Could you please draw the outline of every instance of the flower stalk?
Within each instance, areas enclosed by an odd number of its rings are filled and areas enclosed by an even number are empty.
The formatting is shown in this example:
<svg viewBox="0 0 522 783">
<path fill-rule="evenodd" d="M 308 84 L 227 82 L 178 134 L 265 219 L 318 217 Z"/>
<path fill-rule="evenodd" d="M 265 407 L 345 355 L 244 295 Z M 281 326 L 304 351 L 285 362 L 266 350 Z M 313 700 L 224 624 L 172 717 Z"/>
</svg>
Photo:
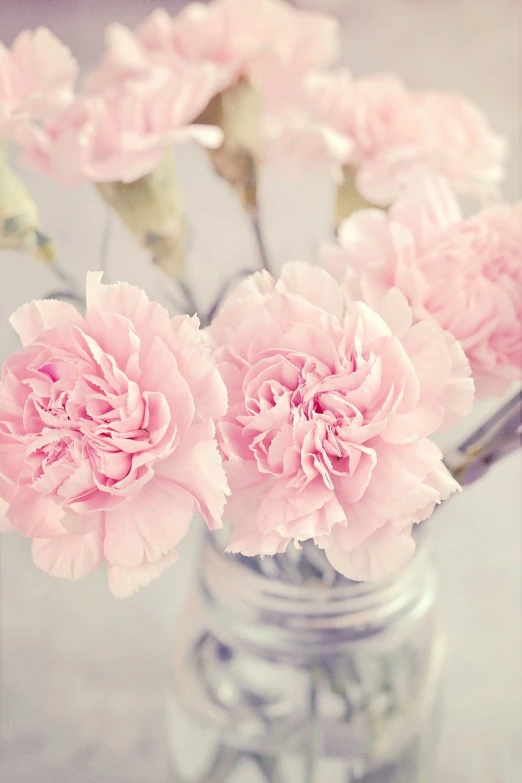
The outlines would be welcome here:
<svg viewBox="0 0 522 783">
<path fill-rule="evenodd" d="M 522 446 L 522 389 L 507 402 L 489 418 L 451 454 L 446 457 L 445 462 L 453 476 L 462 486 L 466 486 L 481 478 L 488 472 L 490 468 Z"/>
</svg>

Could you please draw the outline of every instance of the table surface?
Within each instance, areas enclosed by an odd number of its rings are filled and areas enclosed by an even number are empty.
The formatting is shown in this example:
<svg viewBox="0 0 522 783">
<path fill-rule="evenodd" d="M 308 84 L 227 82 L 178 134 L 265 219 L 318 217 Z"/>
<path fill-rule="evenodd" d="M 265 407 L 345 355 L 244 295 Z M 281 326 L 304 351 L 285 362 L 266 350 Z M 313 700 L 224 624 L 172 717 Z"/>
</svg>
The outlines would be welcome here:
<svg viewBox="0 0 522 783">
<path fill-rule="evenodd" d="M 2 621 L 2 710 L 0 779 L 6 783 L 167 783 L 163 704 L 168 680 L 169 650 L 177 634 L 176 618 L 191 583 L 196 540 L 193 533 L 182 547 L 180 562 L 170 572 L 134 599 L 117 602 L 109 596 L 101 573 L 76 584 L 49 579 L 31 565 L 28 542 L 12 535 L 1 541 Z M 447 660 L 444 675 L 445 706 L 437 779 L 444 783 L 509 783 L 522 780 L 521 656 L 522 652 L 521 457 L 516 454 L 478 484 L 450 502 L 431 523 L 440 583 L 440 606 L 447 633 Z M 357 72 L 396 70 L 413 86 L 461 91 L 479 102 L 512 144 L 512 162 L 505 191 L 510 200 L 520 195 L 520 64 L 521 4 L 512 0 L 343 0 L 344 60 Z M 193 226 L 191 273 L 202 303 L 207 303 L 227 268 L 250 265 L 255 246 L 233 197 L 212 176 L 200 153 L 189 151 L 180 159 L 180 174 Z M 157 4 L 148 0 L 43 0 L 0 0 L 0 37 L 8 43 L 20 29 L 45 23 L 62 37 L 85 65 L 100 54 L 104 24 L 115 19 L 132 24 Z M 331 194 L 323 178 L 311 177 L 299 184 L 280 182 L 274 173 L 263 176 L 263 218 L 270 252 L 275 264 L 296 257 L 309 258 L 326 231 Z M 66 195 L 38 177 L 25 175 L 40 202 L 44 221 L 57 237 L 63 259 L 79 282 L 88 268 L 96 268 L 104 211 L 89 187 Z M 21 255 L 4 254 L 0 266 L 0 359 L 17 346 L 8 326 L 8 314 L 18 305 L 55 287 L 51 273 Z M 139 283 L 155 295 L 162 295 L 162 282 L 121 226 L 115 224 L 111 232 L 109 277 Z"/>
</svg>

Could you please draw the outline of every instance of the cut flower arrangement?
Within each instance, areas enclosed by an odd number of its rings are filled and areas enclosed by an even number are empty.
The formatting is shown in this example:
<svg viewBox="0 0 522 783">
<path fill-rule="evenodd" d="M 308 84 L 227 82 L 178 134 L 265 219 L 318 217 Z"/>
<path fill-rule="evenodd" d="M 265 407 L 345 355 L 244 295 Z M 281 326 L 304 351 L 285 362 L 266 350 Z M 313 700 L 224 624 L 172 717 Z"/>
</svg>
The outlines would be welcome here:
<svg viewBox="0 0 522 783">
<path fill-rule="evenodd" d="M 522 204 L 500 203 L 506 146 L 477 107 L 461 96 L 409 90 L 394 74 L 355 76 L 334 66 L 340 49 L 338 25 L 326 15 L 296 10 L 278 0 L 215 0 L 207 5 L 192 2 L 175 17 L 157 10 L 134 31 L 115 23 L 108 28 L 104 58 L 77 86 L 78 68 L 72 53 L 46 29 L 22 32 L 10 47 L 0 47 L 0 246 L 30 253 L 50 266 L 66 289 L 61 297 L 29 302 L 10 318 L 23 346 L 5 362 L 0 389 L 0 508 L 3 529 L 31 538 L 34 564 L 52 576 L 80 580 L 103 566 L 113 595 L 128 597 L 172 566 L 197 509 L 212 532 L 226 524 L 225 551 L 246 556 L 252 572 L 295 583 L 388 580 L 401 572 L 415 552 L 416 530 L 449 497 L 521 444 L 519 392 L 463 445 L 445 456 L 432 438 L 470 413 L 475 397 L 499 396 L 514 391 L 522 370 Z M 179 291 L 174 314 L 132 284 L 105 284 L 101 271 L 90 272 L 84 292 L 75 289 L 29 191 L 9 163 L 8 147 L 27 165 L 67 188 L 89 181 Z M 195 314 L 194 295 L 183 276 L 191 254 L 174 158 L 188 141 L 203 146 L 215 170 L 236 192 L 259 243 L 262 270 L 228 280 L 209 312 Z M 268 164 L 294 175 L 318 167 L 328 169 L 336 195 L 331 238 L 318 251 L 315 265 L 291 259 L 276 275 L 264 249 L 258 216 L 258 173 Z M 466 218 L 458 204 L 459 193 L 478 201 L 474 213 Z"/>
</svg>

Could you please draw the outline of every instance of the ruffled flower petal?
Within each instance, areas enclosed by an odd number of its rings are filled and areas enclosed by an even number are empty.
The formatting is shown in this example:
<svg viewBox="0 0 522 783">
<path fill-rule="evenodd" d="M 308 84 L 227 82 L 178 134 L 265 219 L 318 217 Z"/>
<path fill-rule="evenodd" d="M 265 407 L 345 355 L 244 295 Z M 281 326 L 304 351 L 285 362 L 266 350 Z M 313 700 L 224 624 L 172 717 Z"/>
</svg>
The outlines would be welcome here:
<svg viewBox="0 0 522 783">
<path fill-rule="evenodd" d="M 103 529 L 97 526 L 94 530 L 82 535 L 66 534 L 60 537 L 48 538 L 34 538 L 32 546 L 32 555 L 34 564 L 49 575 L 54 577 L 75 580 L 83 579 L 97 569 L 103 560 Z"/>
<path fill-rule="evenodd" d="M 84 320 L 80 314 L 71 304 L 55 300 L 37 300 L 22 306 L 11 316 L 10 323 L 20 337 L 23 345 L 27 345 L 36 341 L 45 332 L 59 326 L 77 327 L 81 328 L 85 326 Z"/>
<path fill-rule="evenodd" d="M 157 579 L 177 561 L 178 557 L 178 553 L 174 551 L 169 553 L 152 563 L 148 563 L 144 565 L 134 568 L 122 568 L 108 564 L 107 567 L 107 573 L 108 585 L 111 592 L 116 598 L 127 598 L 132 596 L 142 588 L 151 584 L 151 582 Z"/>
<path fill-rule="evenodd" d="M 194 508 L 194 500 L 188 492 L 167 479 L 158 478 L 142 490 L 131 503 L 121 504 L 105 513 L 105 521 L 106 529 L 103 546 L 105 559 L 112 565 L 128 569 L 137 568 L 149 563 L 154 563 L 177 547 L 188 531 Z"/>
</svg>

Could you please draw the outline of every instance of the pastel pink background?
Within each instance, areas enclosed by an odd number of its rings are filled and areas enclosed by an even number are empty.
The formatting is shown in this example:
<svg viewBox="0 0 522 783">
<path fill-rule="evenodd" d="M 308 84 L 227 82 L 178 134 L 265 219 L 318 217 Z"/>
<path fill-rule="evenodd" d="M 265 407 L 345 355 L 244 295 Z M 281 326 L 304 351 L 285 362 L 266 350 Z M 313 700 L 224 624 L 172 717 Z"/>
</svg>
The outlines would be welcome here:
<svg viewBox="0 0 522 783">
<path fill-rule="evenodd" d="M 163 578 L 132 600 L 117 603 L 108 593 L 101 573 L 81 583 L 67 584 L 47 578 L 32 567 L 27 542 L 11 535 L 1 540 L 2 618 L 2 706 L 0 779 L 10 783 L 162 783 L 168 781 L 163 723 L 163 696 L 168 678 L 169 650 L 176 633 L 176 616 L 190 584 L 195 535 L 182 546 L 180 562 Z M 444 678 L 445 703 L 437 780 L 443 783 L 514 783 L 522 778 L 522 674 L 520 664 L 522 649 L 522 458 L 516 454 L 479 484 L 454 500 L 433 520 L 432 529 L 440 580 L 441 612 L 447 631 L 447 662 Z M 357 73 L 388 69 L 398 71 L 412 86 L 462 91 L 481 104 L 498 130 L 507 134 L 513 147 L 505 197 L 513 199 L 521 196 L 521 56 L 522 8 L 519 0 L 325 0 L 323 5 L 342 8 L 345 62 Z M 212 176 L 200 151 L 188 150 L 179 161 L 180 171 L 193 228 L 191 275 L 202 305 L 210 300 L 226 269 L 253 266 L 255 245 L 233 197 Z M 0 39 L 9 43 L 19 30 L 44 23 L 68 43 L 85 66 L 101 53 L 103 26 L 115 19 L 132 25 L 158 4 L 147 0 L 0 0 Z M 309 258 L 327 231 L 331 192 L 324 177 L 311 177 L 300 183 L 281 182 L 273 171 L 262 178 L 263 217 L 269 248 L 275 264 L 294 258 Z M 45 222 L 59 242 L 61 259 L 80 283 L 87 269 L 96 267 L 105 211 L 89 187 L 65 194 L 38 176 L 24 175 L 39 199 Z M 24 256 L 2 252 L 0 259 L 0 359 L 17 345 L 8 325 L 9 313 L 20 304 L 55 287 L 51 274 Z M 162 296 L 162 281 L 118 224 L 111 231 L 109 279 L 125 279 L 145 286 L 151 295 Z M 181 5 L 177 2 L 163 3 L 170 11 Z M 303 1 L 303 5 L 319 7 L 321 2 Z"/>
</svg>

